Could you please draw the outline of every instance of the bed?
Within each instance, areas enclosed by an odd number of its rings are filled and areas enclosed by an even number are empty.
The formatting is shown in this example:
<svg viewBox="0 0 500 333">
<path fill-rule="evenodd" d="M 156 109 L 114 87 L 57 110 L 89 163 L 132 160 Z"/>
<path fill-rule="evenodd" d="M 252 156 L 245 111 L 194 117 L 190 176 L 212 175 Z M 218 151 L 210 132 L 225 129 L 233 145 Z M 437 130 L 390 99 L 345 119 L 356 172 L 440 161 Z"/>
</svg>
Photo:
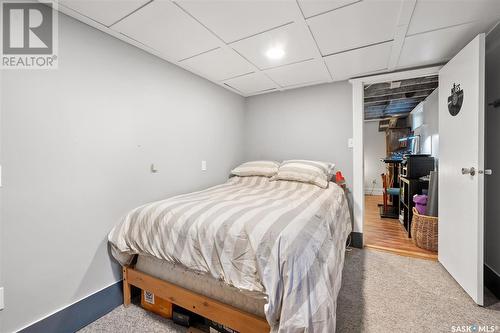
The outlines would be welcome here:
<svg viewBox="0 0 500 333">
<path fill-rule="evenodd" d="M 337 295 L 340 288 L 346 240 L 351 230 L 350 215 L 344 191 L 332 181 L 326 189 L 310 184 L 291 181 L 272 181 L 266 177 L 232 177 L 226 183 L 200 191 L 177 196 L 164 200 L 143 205 L 133 210 L 110 232 L 109 237 L 113 255 L 124 266 L 124 303 L 130 302 L 130 285 L 146 288 L 175 304 L 189 309 L 241 332 L 305 332 L 334 332 Z M 135 267 L 130 265 L 136 257 Z"/>
</svg>

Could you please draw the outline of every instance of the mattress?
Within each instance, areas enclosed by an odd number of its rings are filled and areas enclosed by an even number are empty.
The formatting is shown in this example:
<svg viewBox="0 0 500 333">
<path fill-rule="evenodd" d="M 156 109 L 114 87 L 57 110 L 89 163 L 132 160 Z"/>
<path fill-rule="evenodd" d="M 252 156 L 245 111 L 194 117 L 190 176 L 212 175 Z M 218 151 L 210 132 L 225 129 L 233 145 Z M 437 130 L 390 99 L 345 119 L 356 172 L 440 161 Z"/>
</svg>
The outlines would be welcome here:
<svg viewBox="0 0 500 333">
<path fill-rule="evenodd" d="M 264 306 L 267 302 L 267 298 L 264 293 L 256 292 L 250 292 L 238 289 L 212 277 L 208 274 L 194 272 L 180 265 L 171 263 L 149 256 L 139 255 L 135 267 L 135 269 L 152 276 L 192 291 L 199 294 L 219 301 L 260 317 L 265 318 Z"/>
<path fill-rule="evenodd" d="M 344 191 L 333 182 L 325 189 L 315 185 L 291 181 L 274 180 L 264 177 L 233 177 L 225 183 L 201 191 L 190 193 L 143 205 L 131 211 L 110 233 L 108 237 L 113 254 L 122 264 L 126 264 L 137 254 L 156 258 L 211 277 L 246 293 L 266 294 L 267 300 L 263 310 L 272 332 L 335 332 L 337 297 L 340 289 L 345 250 L 346 239 L 351 230 L 350 215 Z"/>
</svg>

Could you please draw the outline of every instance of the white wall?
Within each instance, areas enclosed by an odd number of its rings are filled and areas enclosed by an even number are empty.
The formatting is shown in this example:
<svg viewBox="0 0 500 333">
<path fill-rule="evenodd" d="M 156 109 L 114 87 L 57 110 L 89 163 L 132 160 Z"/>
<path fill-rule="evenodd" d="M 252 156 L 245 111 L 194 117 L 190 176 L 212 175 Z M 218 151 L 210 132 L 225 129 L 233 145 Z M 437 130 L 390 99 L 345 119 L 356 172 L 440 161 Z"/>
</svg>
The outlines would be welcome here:
<svg viewBox="0 0 500 333">
<path fill-rule="evenodd" d="M 352 87 L 346 80 L 344 82 L 325 84 L 281 92 L 266 94 L 247 98 L 247 107 L 245 121 L 245 159 L 271 159 L 279 161 L 289 159 L 309 159 L 336 162 L 336 169 L 342 171 L 349 187 L 352 183 L 352 150 L 347 146 L 348 138 L 352 138 Z"/>
<path fill-rule="evenodd" d="M 225 181 L 231 168 L 242 160 L 242 138 L 245 102 L 243 98 L 179 68 L 61 14 L 59 22 L 59 69 L 47 71 L 37 70 L 12 70 L 3 72 L 1 96 L 1 131 L 3 174 L 2 203 L 3 237 L 1 243 L 6 308 L 0 313 L 3 323 L 0 332 L 14 331 L 116 282 L 121 279 L 120 268 L 109 259 L 106 235 L 127 211 L 143 203 L 167 197 L 172 194 L 190 191 Z M 199 171 L 202 158 L 208 161 L 208 172 Z M 150 163 L 155 163 L 160 173 L 150 174 Z"/>
<path fill-rule="evenodd" d="M 383 191 L 383 187 L 381 177 L 382 173 L 386 172 L 385 164 L 379 159 L 386 157 L 386 153 L 385 132 L 378 132 L 379 121 L 365 121 L 364 124 L 364 171 L 365 178 L 364 179 L 364 184 L 365 194 L 381 195 Z M 375 180 L 375 184 L 371 183 Z"/>
<path fill-rule="evenodd" d="M 485 167 L 493 170 L 493 174 L 489 176 L 485 176 L 485 241 L 485 263 L 500 276 L 500 206 L 497 201 L 500 196 L 500 155 L 497 150 L 500 144 L 500 131 L 498 130 L 500 123 L 500 108 L 486 107 L 486 142 Z M 487 36 L 486 45 L 486 102 L 487 104 L 500 98 L 500 26 L 498 26 Z"/>
<path fill-rule="evenodd" d="M 414 129 L 414 135 L 420 135 L 421 154 L 431 154 L 434 158 L 439 158 L 439 136 L 438 132 L 439 124 L 439 97 L 438 89 L 435 89 L 428 97 L 411 112 L 412 119 L 421 118 L 422 125 Z"/>
</svg>

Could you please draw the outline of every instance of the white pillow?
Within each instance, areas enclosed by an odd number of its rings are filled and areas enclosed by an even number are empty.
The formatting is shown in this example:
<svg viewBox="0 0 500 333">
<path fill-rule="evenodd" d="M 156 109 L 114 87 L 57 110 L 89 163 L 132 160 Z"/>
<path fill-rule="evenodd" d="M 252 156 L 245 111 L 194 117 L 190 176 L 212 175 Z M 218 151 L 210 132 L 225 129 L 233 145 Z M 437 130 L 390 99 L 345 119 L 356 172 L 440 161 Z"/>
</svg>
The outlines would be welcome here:
<svg viewBox="0 0 500 333">
<path fill-rule="evenodd" d="M 263 160 L 261 161 L 252 161 L 244 163 L 238 166 L 231 171 L 231 174 L 242 177 L 247 176 L 259 176 L 270 177 L 274 176 L 277 172 L 280 164 L 274 161 L 267 161 Z"/>
<path fill-rule="evenodd" d="M 329 181 L 333 174 L 334 164 L 320 161 L 300 160 L 287 160 L 281 164 L 276 175 L 271 180 L 284 180 L 295 181 L 313 184 L 323 188 L 327 188 Z"/>
</svg>

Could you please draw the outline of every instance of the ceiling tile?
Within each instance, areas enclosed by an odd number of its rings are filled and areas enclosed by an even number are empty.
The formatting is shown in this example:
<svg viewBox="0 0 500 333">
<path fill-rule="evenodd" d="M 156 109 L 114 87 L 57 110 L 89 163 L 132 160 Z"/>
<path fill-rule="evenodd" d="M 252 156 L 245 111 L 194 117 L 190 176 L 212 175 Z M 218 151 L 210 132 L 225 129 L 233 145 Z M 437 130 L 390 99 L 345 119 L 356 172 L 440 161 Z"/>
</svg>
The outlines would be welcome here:
<svg viewBox="0 0 500 333">
<path fill-rule="evenodd" d="M 415 8 L 408 31 L 408 35 L 429 31 L 460 24 L 469 23 L 473 21 L 484 20 L 489 21 L 500 18 L 500 1 L 496 0 L 460 0 L 451 2 L 447 1 L 425 1 L 419 0 Z"/>
<path fill-rule="evenodd" d="M 242 76 L 231 79 L 223 82 L 230 86 L 245 94 L 251 94 L 273 89 L 276 88 L 276 84 L 262 73 L 254 73 Z"/>
<path fill-rule="evenodd" d="M 156 50 L 170 59 L 179 60 L 216 48 L 220 45 L 220 41 L 195 20 L 170 1 L 154 1 L 114 25 L 112 29 L 124 34 Z"/>
<path fill-rule="evenodd" d="M 269 68 L 283 65 L 306 60 L 314 58 L 316 54 L 315 45 L 307 29 L 304 25 L 297 23 L 293 23 L 231 44 L 234 49 L 255 65 L 261 69 Z M 266 52 L 271 48 L 282 48 L 286 54 L 280 59 L 271 59 L 266 56 Z"/>
<path fill-rule="evenodd" d="M 491 21 L 489 22 L 477 22 L 466 24 L 415 35 L 405 38 L 403 48 L 399 59 L 398 68 L 410 67 L 440 63 L 449 60 L 471 41 L 477 34 L 487 31 L 495 23 Z"/>
<path fill-rule="evenodd" d="M 188 0 L 175 1 L 192 15 L 220 37 L 227 43 L 257 34 L 293 21 L 297 14 L 297 4 L 293 1 L 210 1 Z"/>
<path fill-rule="evenodd" d="M 131 0 L 99 1 L 77 0 L 59 0 L 58 3 L 75 11 L 89 18 L 106 26 L 109 26 L 126 16 L 149 1 L 150 0 Z"/>
<path fill-rule="evenodd" d="M 58 0 L 61 11 L 156 55 L 201 75 L 219 84 L 227 83 L 245 95 L 251 95 L 266 91 L 307 85 L 330 80 L 328 69 L 336 81 L 358 76 L 387 71 L 396 27 L 404 0 L 273 0 L 265 1 L 235 0 L 179 0 L 174 2 L 167 0 Z M 500 0 L 454 0 L 452 5 L 449 0 L 417 0 L 407 36 L 404 41 L 397 67 L 399 69 L 446 62 L 479 33 L 488 31 L 500 17 Z M 281 46 L 286 53 L 280 60 L 271 60 L 264 54 L 272 47 Z M 328 68 L 321 64 L 316 46 L 320 48 Z M 256 70 L 249 61 L 264 71 L 252 73 Z M 299 11 L 307 17 L 305 26 Z M 229 43 L 229 49 L 223 45 L 222 39 Z M 111 26 L 108 30 L 101 25 Z"/>
<path fill-rule="evenodd" d="M 386 41 L 392 40 L 396 30 L 401 4 L 400 0 L 377 1 L 375 0 L 366 0 L 308 19 L 307 21 L 323 55 L 327 55 Z"/>
<path fill-rule="evenodd" d="M 182 61 L 181 64 L 187 65 L 188 67 L 213 80 L 219 81 L 231 78 L 240 75 L 246 74 L 254 71 L 254 68 L 244 59 L 234 51 L 231 49 L 226 49 L 218 48 L 220 49 L 213 50 Z"/>
<path fill-rule="evenodd" d="M 330 78 L 328 71 L 325 66 L 323 60 L 311 60 L 303 62 L 280 67 L 268 70 L 266 72 L 270 77 L 282 87 L 297 85 L 312 82 L 327 82 Z"/>
<path fill-rule="evenodd" d="M 362 0 L 299 0 L 298 2 L 305 17 L 307 18 L 339 8 Z"/>
<path fill-rule="evenodd" d="M 379 44 L 333 55 L 324 58 L 332 76 L 334 81 L 339 81 L 366 74 L 374 73 L 378 71 L 387 70 L 389 60 L 392 48 L 392 42 Z"/>
</svg>

